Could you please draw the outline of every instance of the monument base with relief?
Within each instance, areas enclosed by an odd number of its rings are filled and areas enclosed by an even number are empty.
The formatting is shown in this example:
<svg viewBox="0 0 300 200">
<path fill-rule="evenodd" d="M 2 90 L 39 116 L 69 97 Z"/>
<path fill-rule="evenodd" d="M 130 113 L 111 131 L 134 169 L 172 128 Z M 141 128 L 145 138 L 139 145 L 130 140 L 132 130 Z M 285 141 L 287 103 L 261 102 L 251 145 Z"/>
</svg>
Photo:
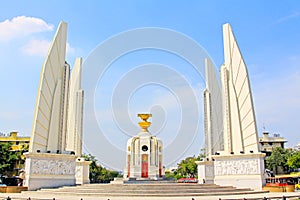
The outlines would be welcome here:
<svg viewBox="0 0 300 200">
<path fill-rule="evenodd" d="M 76 184 L 75 176 L 76 162 L 76 155 L 61 154 L 41 153 L 25 153 L 26 158 L 25 169 L 26 173 L 25 178 L 25 186 L 28 186 L 28 190 L 37 190 L 41 188 L 50 188 L 64 186 L 70 186 Z"/>
<path fill-rule="evenodd" d="M 214 183 L 218 185 L 225 186 L 232 186 L 240 188 L 250 188 L 256 190 L 262 190 L 262 187 L 265 181 L 263 176 L 264 172 L 264 157 L 265 155 L 261 153 L 255 154 L 249 154 L 227 155 L 219 155 L 213 156 L 214 162 Z"/>
</svg>

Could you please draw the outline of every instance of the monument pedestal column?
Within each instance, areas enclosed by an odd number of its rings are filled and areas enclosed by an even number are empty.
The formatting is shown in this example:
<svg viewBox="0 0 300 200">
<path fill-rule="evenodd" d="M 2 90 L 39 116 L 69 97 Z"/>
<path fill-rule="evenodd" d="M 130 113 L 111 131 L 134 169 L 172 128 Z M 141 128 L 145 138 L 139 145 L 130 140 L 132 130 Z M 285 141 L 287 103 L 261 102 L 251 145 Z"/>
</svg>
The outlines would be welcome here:
<svg viewBox="0 0 300 200">
<path fill-rule="evenodd" d="M 214 160 L 214 172 L 215 176 L 214 183 L 218 185 L 225 186 L 232 186 L 240 188 L 250 188 L 256 190 L 262 190 L 262 187 L 265 182 L 264 175 L 263 177 L 264 171 L 264 158 L 265 154 L 260 153 L 252 154 L 225 155 L 219 155 L 213 156 Z"/>
<path fill-rule="evenodd" d="M 196 164 L 198 164 L 198 183 L 201 184 L 207 183 L 208 184 L 214 184 L 214 162 L 212 161 L 196 161 Z"/>
<path fill-rule="evenodd" d="M 91 161 L 86 161 L 84 160 L 86 159 L 81 157 L 76 159 L 76 184 L 79 185 L 84 184 L 88 184 L 90 183 L 89 174 L 89 166 L 91 163 Z"/>
<path fill-rule="evenodd" d="M 62 154 L 40 153 L 34 153 L 30 152 L 24 154 L 26 158 L 25 167 L 25 186 L 27 186 L 29 190 L 37 190 L 41 188 L 46 188 L 75 185 L 75 175 L 76 159 L 75 155 Z"/>
</svg>

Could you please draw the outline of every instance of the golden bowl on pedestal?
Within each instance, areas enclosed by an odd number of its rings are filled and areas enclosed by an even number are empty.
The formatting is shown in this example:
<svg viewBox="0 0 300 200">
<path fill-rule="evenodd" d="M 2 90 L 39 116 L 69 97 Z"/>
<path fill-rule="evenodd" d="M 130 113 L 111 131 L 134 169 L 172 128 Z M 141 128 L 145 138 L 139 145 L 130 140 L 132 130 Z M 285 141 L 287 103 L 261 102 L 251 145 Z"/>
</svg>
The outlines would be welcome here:
<svg viewBox="0 0 300 200">
<path fill-rule="evenodd" d="M 141 122 L 138 123 L 141 128 L 143 129 L 147 129 L 151 124 L 151 122 L 143 122 L 145 121 Z"/>
<path fill-rule="evenodd" d="M 152 114 L 138 114 L 138 118 L 139 116 L 143 121 L 138 123 L 141 128 L 142 128 L 142 132 L 146 132 L 148 131 L 147 129 L 151 124 L 151 122 L 147 122 L 147 119 L 148 121 L 149 117 L 152 117 Z"/>
<path fill-rule="evenodd" d="M 152 117 L 152 114 L 138 114 L 138 118 L 139 116 L 143 121 L 147 121 L 149 117 Z"/>
</svg>

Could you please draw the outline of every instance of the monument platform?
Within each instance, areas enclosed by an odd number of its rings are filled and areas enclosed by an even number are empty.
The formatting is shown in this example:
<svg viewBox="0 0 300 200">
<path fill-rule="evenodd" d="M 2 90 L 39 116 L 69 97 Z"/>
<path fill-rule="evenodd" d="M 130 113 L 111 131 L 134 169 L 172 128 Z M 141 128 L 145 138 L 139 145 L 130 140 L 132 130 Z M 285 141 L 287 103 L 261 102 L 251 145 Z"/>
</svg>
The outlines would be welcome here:
<svg viewBox="0 0 300 200">
<path fill-rule="evenodd" d="M 114 178 L 114 180 L 109 183 L 112 184 L 144 184 L 172 184 L 177 182 L 173 179 L 162 178 L 158 178 L 154 180 L 155 179 L 145 178 L 129 178 L 125 179 L 121 178 Z"/>
<path fill-rule="evenodd" d="M 123 183 L 126 184 L 169 184 L 176 183 L 176 181 L 172 179 L 166 179 L 160 178 L 156 180 L 150 179 L 141 179 L 129 178 L 128 180 L 124 180 Z"/>
<path fill-rule="evenodd" d="M 228 195 L 249 194 L 266 193 L 266 191 L 255 191 L 248 188 L 239 189 L 234 187 L 228 186 L 220 186 L 212 184 L 188 184 L 170 183 L 168 184 L 124 184 L 120 185 L 106 184 L 93 184 L 78 186 L 68 186 L 55 189 L 42 189 L 35 192 L 31 191 L 22 192 L 22 194 L 29 196 L 37 195 L 42 194 L 48 197 L 54 197 L 62 199 L 66 196 L 74 195 L 79 198 L 94 197 L 152 197 L 156 200 L 156 197 L 174 197 L 207 196 L 211 196 L 215 195 L 219 196 Z"/>
</svg>

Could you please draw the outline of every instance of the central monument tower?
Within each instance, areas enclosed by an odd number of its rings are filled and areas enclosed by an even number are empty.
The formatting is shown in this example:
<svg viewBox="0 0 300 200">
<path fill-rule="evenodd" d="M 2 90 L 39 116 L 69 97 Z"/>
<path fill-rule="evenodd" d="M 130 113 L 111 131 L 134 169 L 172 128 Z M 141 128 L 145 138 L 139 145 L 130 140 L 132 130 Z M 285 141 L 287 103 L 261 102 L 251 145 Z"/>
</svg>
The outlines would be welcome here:
<svg viewBox="0 0 300 200">
<path fill-rule="evenodd" d="M 146 121 L 153 115 L 149 114 L 137 114 L 143 120 L 139 124 L 141 131 L 138 135 L 131 138 L 127 141 L 126 158 L 127 165 L 124 171 L 124 178 L 149 179 L 157 180 L 163 176 L 162 163 L 162 141 L 158 139 L 154 136 L 148 131 L 148 126 L 150 128 L 151 122 Z"/>
</svg>

